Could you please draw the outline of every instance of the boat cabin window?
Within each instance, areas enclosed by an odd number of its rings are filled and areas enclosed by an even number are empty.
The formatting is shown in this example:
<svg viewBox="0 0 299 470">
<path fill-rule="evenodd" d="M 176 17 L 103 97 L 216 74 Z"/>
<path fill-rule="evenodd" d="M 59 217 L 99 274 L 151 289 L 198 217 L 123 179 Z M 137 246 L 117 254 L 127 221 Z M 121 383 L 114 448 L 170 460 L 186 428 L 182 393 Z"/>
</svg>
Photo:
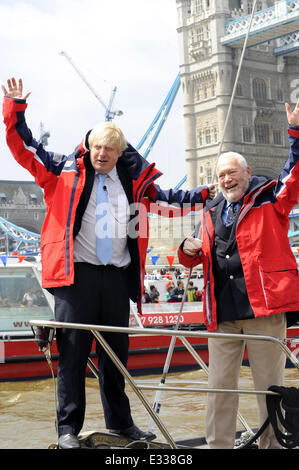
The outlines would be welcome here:
<svg viewBox="0 0 299 470">
<path fill-rule="evenodd" d="M 53 318 L 53 314 L 43 290 L 40 285 L 38 280 L 32 267 L 12 267 L 8 266 L 0 269 L 0 332 L 18 332 L 26 330 L 32 330 L 28 322 L 32 319 L 49 319 Z"/>
</svg>

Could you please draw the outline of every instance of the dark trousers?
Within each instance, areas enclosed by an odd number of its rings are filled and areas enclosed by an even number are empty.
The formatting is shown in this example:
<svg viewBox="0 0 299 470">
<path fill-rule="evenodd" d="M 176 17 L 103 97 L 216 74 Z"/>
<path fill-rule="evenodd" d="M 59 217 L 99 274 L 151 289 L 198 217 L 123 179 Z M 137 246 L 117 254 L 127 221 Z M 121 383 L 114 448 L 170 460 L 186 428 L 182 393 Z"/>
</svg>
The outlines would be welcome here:
<svg viewBox="0 0 299 470">
<path fill-rule="evenodd" d="M 75 281 L 73 286 L 54 288 L 55 306 L 55 317 L 56 321 L 127 327 L 129 319 L 129 301 L 126 270 L 110 266 L 96 266 L 86 263 L 75 263 Z M 58 328 L 56 333 L 59 356 L 57 379 L 58 391 L 58 406 L 57 415 L 59 435 L 69 433 L 77 435 L 83 426 L 85 411 L 85 377 L 87 361 L 94 337 L 89 331 L 65 328 Z M 103 406 L 106 425 L 107 429 L 125 429 L 133 424 L 131 416 L 129 401 L 125 393 L 125 382 L 123 377 L 104 350 L 97 342 L 96 350 L 98 359 L 100 394 Z M 128 334 L 116 333 L 104 333 L 100 332 L 125 366 L 127 365 L 129 344 Z"/>
</svg>

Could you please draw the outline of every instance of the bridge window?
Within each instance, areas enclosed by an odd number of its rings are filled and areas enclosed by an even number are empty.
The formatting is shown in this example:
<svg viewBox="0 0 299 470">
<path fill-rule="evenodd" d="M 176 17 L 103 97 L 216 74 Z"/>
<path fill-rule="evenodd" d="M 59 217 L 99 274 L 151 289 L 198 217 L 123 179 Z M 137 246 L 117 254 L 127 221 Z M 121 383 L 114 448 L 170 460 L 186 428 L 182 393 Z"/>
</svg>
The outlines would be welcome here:
<svg viewBox="0 0 299 470">
<path fill-rule="evenodd" d="M 6 196 L 6 194 L 2 192 L 1 194 L 0 192 L 0 201 L 1 203 L 5 203 L 7 199 Z"/>
<path fill-rule="evenodd" d="M 256 124 L 255 127 L 255 139 L 257 144 L 269 144 L 270 142 L 269 134 L 270 136 L 269 129 L 269 124 Z"/>
<path fill-rule="evenodd" d="M 31 204 L 37 204 L 37 198 L 36 194 L 30 194 L 30 200 Z"/>
<path fill-rule="evenodd" d="M 218 129 L 215 127 L 213 131 L 214 133 L 214 142 L 218 142 Z"/>
<path fill-rule="evenodd" d="M 242 85 L 241 83 L 238 83 L 236 89 L 236 96 L 243 96 L 243 92 Z"/>
<path fill-rule="evenodd" d="M 199 28 L 192 29 L 190 33 L 190 44 L 195 44 L 204 40 L 205 39 L 205 35 L 203 27 L 199 27 Z"/>
<path fill-rule="evenodd" d="M 210 144 L 211 142 L 211 133 L 210 129 L 206 129 L 205 132 L 205 138 L 206 144 Z"/>
<path fill-rule="evenodd" d="M 207 183 L 210 184 L 212 181 L 212 170 L 210 164 L 210 162 L 208 162 L 206 168 Z"/>
<path fill-rule="evenodd" d="M 203 10 L 203 1 L 201 0 L 194 0 L 193 5 L 193 13 L 201 13 Z"/>
<path fill-rule="evenodd" d="M 243 127 L 243 142 L 252 142 L 252 131 L 250 127 Z"/>
<path fill-rule="evenodd" d="M 230 0 L 229 5 L 230 10 L 239 9 L 241 9 L 242 5 L 240 4 L 242 4 L 241 0 Z"/>
<path fill-rule="evenodd" d="M 267 99 L 267 87 L 266 82 L 262 79 L 257 78 L 253 80 L 253 96 L 254 98 Z"/>
<path fill-rule="evenodd" d="M 283 93 L 282 89 L 277 89 L 277 99 L 278 101 L 283 102 Z"/>
<path fill-rule="evenodd" d="M 274 145 L 282 145 L 282 135 L 280 130 L 274 130 L 273 133 L 273 141 Z"/>
<path fill-rule="evenodd" d="M 248 1 L 247 6 L 247 10 L 248 14 L 251 14 L 252 13 L 253 5 L 253 1 Z M 263 8 L 263 3 L 262 1 L 258 1 L 256 5 L 256 10 L 254 11 L 261 11 Z"/>
<path fill-rule="evenodd" d="M 197 133 L 197 138 L 198 146 L 202 146 L 203 144 L 203 135 L 202 130 L 198 130 Z"/>
</svg>

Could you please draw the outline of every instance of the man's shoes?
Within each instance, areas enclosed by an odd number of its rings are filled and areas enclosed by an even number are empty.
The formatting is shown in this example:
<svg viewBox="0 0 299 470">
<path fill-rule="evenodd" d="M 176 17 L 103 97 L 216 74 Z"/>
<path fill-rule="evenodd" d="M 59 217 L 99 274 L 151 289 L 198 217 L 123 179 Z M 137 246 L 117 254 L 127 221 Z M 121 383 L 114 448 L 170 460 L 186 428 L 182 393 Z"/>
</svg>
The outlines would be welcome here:
<svg viewBox="0 0 299 470">
<path fill-rule="evenodd" d="M 132 440 L 134 441 L 141 440 L 150 441 L 156 438 L 156 435 L 150 432 L 145 432 L 139 429 L 136 425 L 132 425 L 131 427 L 119 430 L 110 430 L 111 433 L 118 434 L 127 437 Z"/>
<path fill-rule="evenodd" d="M 78 449 L 80 448 L 80 444 L 78 439 L 76 435 L 72 434 L 63 434 L 65 435 L 61 435 L 58 440 L 58 448 L 61 449 Z"/>
</svg>

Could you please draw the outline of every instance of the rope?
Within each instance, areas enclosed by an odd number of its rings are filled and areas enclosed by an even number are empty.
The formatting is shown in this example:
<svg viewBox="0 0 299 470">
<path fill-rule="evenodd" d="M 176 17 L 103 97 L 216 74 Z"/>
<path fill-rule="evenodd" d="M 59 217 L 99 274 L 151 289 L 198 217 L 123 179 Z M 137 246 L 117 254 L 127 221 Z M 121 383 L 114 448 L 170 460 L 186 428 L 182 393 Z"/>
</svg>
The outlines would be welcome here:
<svg viewBox="0 0 299 470">
<path fill-rule="evenodd" d="M 49 327 L 42 327 L 38 326 L 35 332 L 33 328 L 32 329 L 35 338 L 34 339 L 38 346 L 40 351 L 44 353 L 46 359 L 50 369 L 53 381 L 54 396 L 55 416 L 56 416 L 55 423 L 56 432 L 58 433 L 57 418 L 57 411 L 58 407 L 57 392 L 56 380 L 54 371 L 53 366 L 51 354 L 51 346 L 54 338 L 55 330 Z"/>
<path fill-rule="evenodd" d="M 259 429 L 255 434 L 250 434 L 250 436 L 248 439 L 248 432 L 244 433 L 245 434 L 241 436 L 241 438 L 236 441 L 235 445 L 235 449 L 241 450 L 240 449 L 256 448 L 256 445 L 253 445 L 262 434 L 265 430 L 269 424 L 269 416 Z"/>
<path fill-rule="evenodd" d="M 275 435 L 279 443 L 284 447 L 290 449 L 297 447 L 299 444 L 299 389 L 292 387 L 287 388 L 282 386 L 272 386 L 268 389 L 278 394 L 276 395 L 267 395 L 266 400 L 269 417 L 270 422 L 274 430 Z M 280 430 L 278 424 L 280 422 L 286 432 Z"/>
<path fill-rule="evenodd" d="M 45 356 L 51 371 L 53 382 L 54 395 L 55 413 L 56 418 L 55 423 L 55 427 L 57 432 L 58 432 L 57 423 L 57 408 L 58 404 L 57 395 L 57 389 L 55 376 L 54 372 L 53 365 L 51 357 L 51 346 L 50 344 L 47 346 L 42 348 L 41 351 L 43 352 Z"/>
<path fill-rule="evenodd" d="M 271 386 L 268 390 L 277 393 L 274 395 L 266 395 L 266 401 L 268 413 L 267 418 L 259 430 L 252 436 L 248 440 L 243 438 L 244 444 L 241 439 L 237 441 L 235 448 L 240 449 L 246 449 L 251 448 L 254 442 L 260 437 L 270 423 L 272 425 L 277 441 L 282 445 L 280 446 L 290 449 L 299 446 L 299 389 L 292 387 L 287 388 L 282 386 Z M 286 432 L 283 432 L 279 427 L 279 423 L 284 428 Z"/>
</svg>

